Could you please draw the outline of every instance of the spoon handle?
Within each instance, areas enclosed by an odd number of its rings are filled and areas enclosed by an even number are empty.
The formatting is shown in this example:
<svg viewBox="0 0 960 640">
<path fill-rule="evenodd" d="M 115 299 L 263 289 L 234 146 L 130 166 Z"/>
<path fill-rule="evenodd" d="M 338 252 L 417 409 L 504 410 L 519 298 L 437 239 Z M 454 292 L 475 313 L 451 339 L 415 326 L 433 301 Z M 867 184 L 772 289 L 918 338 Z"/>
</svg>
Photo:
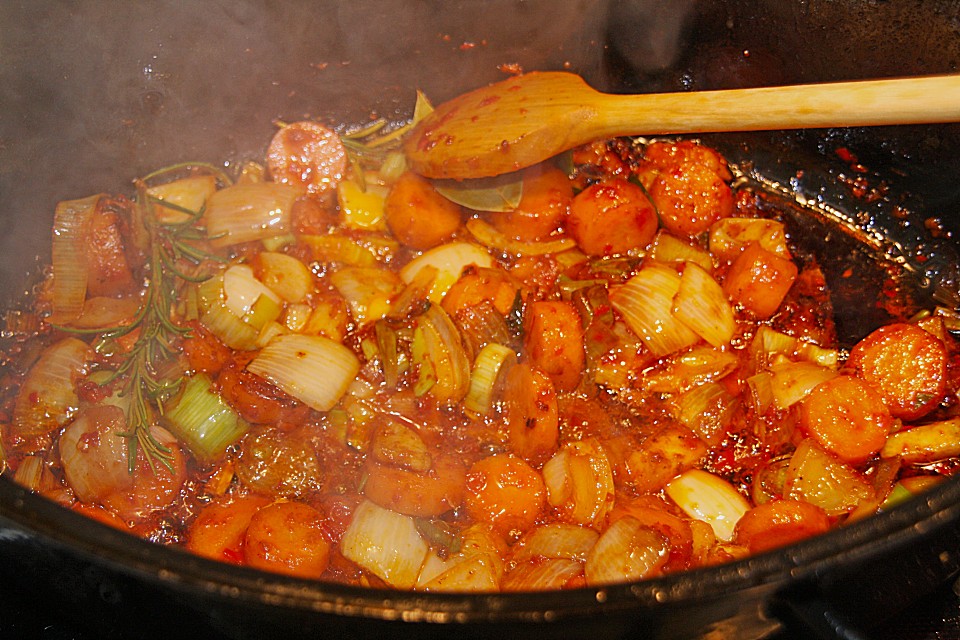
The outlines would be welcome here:
<svg viewBox="0 0 960 640">
<path fill-rule="evenodd" d="M 913 124 L 960 121 L 960 75 L 937 76 L 729 90 L 638 95 L 634 96 L 602 94 L 595 119 L 591 125 L 591 135 L 604 136 L 631 134 L 663 134 L 780 129 Z"/>
</svg>

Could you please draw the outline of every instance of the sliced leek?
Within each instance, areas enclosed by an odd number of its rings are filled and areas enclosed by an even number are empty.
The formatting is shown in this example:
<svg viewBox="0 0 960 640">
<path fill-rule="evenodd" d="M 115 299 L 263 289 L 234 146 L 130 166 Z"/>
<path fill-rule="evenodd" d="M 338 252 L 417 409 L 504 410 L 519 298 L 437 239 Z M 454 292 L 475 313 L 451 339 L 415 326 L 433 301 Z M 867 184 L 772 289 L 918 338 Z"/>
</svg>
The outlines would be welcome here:
<svg viewBox="0 0 960 640">
<path fill-rule="evenodd" d="M 720 286 L 706 270 L 694 263 L 687 263 L 683 270 L 677 293 L 673 301 L 672 313 L 675 317 L 714 347 L 718 347 L 729 344 L 736 330 L 736 325 L 733 308 Z"/>
<path fill-rule="evenodd" d="M 336 405 L 358 373 L 360 362 L 350 349 L 339 343 L 324 337 L 293 334 L 276 336 L 248 365 L 247 370 L 268 380 L 290 395 L 319 411 L 328 411 Z"/>
<path fill-rule="evenodd" d="M 495 251 L 521 255 L 537 256 L 560 253 L 575 248 L 577 243 L 571 238 L 561 236 L 551 240 L 535 241 L 520 241 L 507 236 L 485 221 L 479 218 L 472 218 L 466 224 L 467 230 L 483 245 Z"/>
<path fill-rule="evenodd" d="M 464 400 L 464 408 L 477 415 L 486 415 L 490 410 L 501 378 L 501 374 L 511 363 L 516 361 L 516 354 L 513 349 L 501 344 L 492 342 L 485 345 L 480 351 L 475 359 L 470 379 L 469 389 Z"/>
<path fill-rule="evenodd" d="M 87 230 L 91 219 L 102 196 L 95 195 L 83 199 L 59 202 L 56 207 L 54 218 L 54 230 L 52 248 L 52 262 L 53 282 L 52 293 L 53 313 L 52 322 L 65 323 L 77 318 L 82 313 L 87 291 L 87 276 L 86 259 L 88 236 Z"/>
<path fill-rule="evenodd" d="M 420 396 L 429 391 L 440 403 L 446 404 L 459 402 L 467 393 L 470 382 L 470 364 L 457 329 L 444 310 L 439 305 L 432 305 L 418 319 L 413 338 L 414 362 L 419 366 L 420 376 L 415 390 Z"/>
<path fill-rule="evenodd" d="M 409 589 L 415 585 L 421 568 L 427 556 L 428 546 L 419 534 L 413 518 L 383 508 L 365 500 L 355 510 L 351 521 L 340 542 L 340 550 L 344 557 L 366 569 L 394 588 Z"/>
<path fill-rule="evenodd" d="M 750 507 L 748 502 L 730 483 L 711 473 L 698 469 L 690 469 L 668 483 L 665 489 L 668 496 L 690 517 L 707 522 L 713 529 L 719 539 L 726 541 L 732 540 L 736 523 Z"/>
<path fill-rule="evenodd" d="M 885 458 L 899 457 L 906 464 L 925 464 L 960 455 L 960 417 L 952 419 L 916 426 L 891 434 L 881 450 L 881 456 Z"/>
<path fill-rule="evenodd" d="M 205 374 L 198 374 L 187 378 L 180 393 L 165 404 L 164 419 L 165 426 L 184 444 L 201 464 L 206 464 L 217 460 L 224 456 L 228 447 L 238 441 L 248 430 L 249 426 L 214 390 L 212 381 Z"/>
<path fill-rule="evenodd" d="M 267 239 L 280 235 L 290 228 L 290 213 L 294 202 L 302 193 L 300 189 L 276 182 L 256 182 L 232 185 L 218 191 L 209 198 L 205 214 L 208 237 L 214 246 L 220 247 Z"/>
<path fill-rule="evenodd" d="M 431 302 L 439 304 L 446 293 L 460 277 L 466 267 L 470 266 L 487 267 L 493 267 L 493 259 L 487 250 L 476 244 L 464 242 L 451 242 L 426 251 L 403 267 L 400 272 L 400 277 L 404 282 L 409 283 L 413 281 L 421 270 L 427 267 L 434 267 L 438 272 L 428 296 Z"/>
<path fill-rule="evenodd" d="M 671 267 L 654 263 L 645 266 L 624 284 L 612 290 L 610 294 L 610 303 L 623 317 L 627 325 L 643 342 L 654 355 L 664 356 L 693 345 L 700 340 L 700 336 L 672 314 L 673 300 L 680 288 L 681 276 Z"/>
</svg>

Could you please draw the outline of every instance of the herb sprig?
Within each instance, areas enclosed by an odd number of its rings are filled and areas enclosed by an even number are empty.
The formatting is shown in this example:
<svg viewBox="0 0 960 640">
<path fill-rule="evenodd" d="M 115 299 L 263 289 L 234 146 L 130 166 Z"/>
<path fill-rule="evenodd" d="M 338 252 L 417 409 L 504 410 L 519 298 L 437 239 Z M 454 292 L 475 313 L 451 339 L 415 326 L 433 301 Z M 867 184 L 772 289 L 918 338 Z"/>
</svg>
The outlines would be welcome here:
<svg viewBox="0 0 960 640">
<path fill-rule="evenodd" d="M 139 313 L 130 323 L 102 332 L 96 346 L 99 352 L 123 337 L 136 335 L 136 340 L 117 369 L 103 382 L 104 387 L 122 379 L 120 395 L 129 399 L 127 418 L 129 429 L 124 435 L 128 441 L 128 464 L 130 472 L 134 471 L 138 451 L 142 449 L 151 468 L 155 471 L 157 463 L 172 471 L 172 451 L 151 433 L 150 427 L 163 412 L 163 401 L 179 390 L 183 377 L 171 375 L 165 365 L 177 354 L 175 340 L 189 335 L 190 328 L 176 323 L 173 314 L 178 292 L 184 283 L 202 282 L 212 275 L 205 265 L 211 261 L 222 262 L 222 258 L 203 250 L 201 243 L 208 238 L 201 222 L 204 210 L 194 211 L 151 196 L 148 191 L 152 181 L 190 171 L 208 171 L 225 185 L 233 182 L 222 170 L 207 164 L 191 163 L 170 166 L 152 173 L 136 181 L 136 198 L 133 212 L 136 237 L 147 258 L 143 301 Z M 161 220 L 155 209 L 156 205 L 185 215 L 174 222 Z"/>
</svg>

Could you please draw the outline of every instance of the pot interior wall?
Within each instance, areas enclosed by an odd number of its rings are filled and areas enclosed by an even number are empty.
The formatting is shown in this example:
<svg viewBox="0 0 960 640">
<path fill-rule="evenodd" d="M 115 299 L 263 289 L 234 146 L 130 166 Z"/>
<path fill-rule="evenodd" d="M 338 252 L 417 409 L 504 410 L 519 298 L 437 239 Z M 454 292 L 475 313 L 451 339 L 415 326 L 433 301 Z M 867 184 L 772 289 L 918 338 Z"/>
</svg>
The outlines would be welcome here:
<svg viewBox="0 0 960 640">
<path fill-rule="evenodd" d="M 665 5 L 654 0 L 611 1 L 493 0 L 489 2 L 422 0 L 275 3 L 253 0 L 193 5 L 163 0 L 156 2 L 3 3 L 0 12 L 0 215 L 5 231 L 0 242 L 0 298 L 18 291 L 26 273 L 49 251 L 48 224 L 57 200 L 84 196 L 98 189 L 125 191 L 134 177 L 172 162 L 259 159 L 276 119 L 312 117 L 350 123 L 364 122 L 373 114 L 399 120 L 408 116 L 418 88 L 437 101 L 502 77 L 505 69 L 573 69 L 599 88 L 614 91 L 699 89 L 945 72 L 960 67 L 960 7 L 948 0 L 829 0 L 784 3 L 773 0 L 681 0 Z M 955 213 L 959 197 L 955 182 L 935 179 L 958 167 L 956 127 L 924 127 L 874 133 L 861 131 L 829 132 L 831 137 L 856 143 L 872 160 L 910 165 L 935 207 Z"/>
</svg>

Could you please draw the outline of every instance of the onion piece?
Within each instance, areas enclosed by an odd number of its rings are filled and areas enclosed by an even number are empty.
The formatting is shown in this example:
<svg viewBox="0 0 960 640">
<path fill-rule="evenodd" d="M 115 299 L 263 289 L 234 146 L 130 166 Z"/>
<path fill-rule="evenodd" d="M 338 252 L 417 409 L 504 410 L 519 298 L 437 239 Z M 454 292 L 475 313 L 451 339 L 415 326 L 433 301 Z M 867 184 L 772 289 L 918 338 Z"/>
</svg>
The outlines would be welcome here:
<svg viewBox="0 0 960 640">
<path fill-rule="evenodd" d="M 513 548 L 513 561 L 522 562 L 541 558 L 574 560 L 580 562 L 584 562 L 590 550 L 599 538 L 598 532 L 591 528 L 572 524 L 560 523 L 554 523 L 538 526 L 524 534 Z"/>
<path fill-rule="evenodd" d="M 784 497 L 797 500 L 804 500 L 822 508 L 831 516 L 840 516 L 853 510 L 861 501 L 873 499 L 875 492 L 868 480 L 854 469 L 820 448 L 811 438 L 805 438 L 797 447 L 790 459 L 784 483 Z"/>
<path fill-rule="evenodd" d="M 599 441 L 593 437 L 568 443 L 543 466 L 543 473 L 549 503 L 555 507 L 564 521 L 576 524 L 598 528 L 602 525 L 614 502 L 614 483 L 612 469 L 608 456 Z"/>
<path fill-rule="evenodd" d="M 249 426 L 214 390 L 212 382 L 204 373 L 187 378 L 180 393 L 164 404 L 164 424 L 190 451 L 201 464 L 207 464 L 223 457 L 228 447 L 236 442 L 249 430 Z"/>
<path fill-rule="evenodd" d="M 65 425 L 77 411 L 78 399 L 74 383 L 85 373 L 87 363 L 93 354 L 88 344 L 76 338 L 68 337 L 47 347 L 30 369 L 19 390 L 14 406 L 10 432 L 15 436 L 27 440 L 45 435 Z"/>
<path fill-rule="evenodd" d="M 516 354 L 513 349 L 498 343 L 491 342 L 485 345 L 480 351 L 475 359 L 470 379 L 469 388 L 463 403 L 466 410 L 478 416 L 487 414 L 490 410 L 498 390 L 498 383 L 501 379 L 501 373 L 507 370 L 511 364 L 516 363 Z"/>
<path fill-rule="evenodd" d="M 360 363 L 351 350 L 339 343 L 324 337 L 294 334 L 276 336 L 247 366 L 247 370 L 268 380 L 290 395 L 319 411 L 328 411 L 339 401 L 359 371 Z"/>
<path fill-rule="evenodd" d="M 472 218 L 466 222 L 466 227 L 476 240 L 488 248 L 498 251 L 517 255 L 536 256 L 559 253 L 576 247 L 576 242 L 570 237 L 558 237 L 552 240 L 536 241 L 520 241 L 506 235 L 482 219 Z"/>
<path fill-rule="evenodd" d="M 488 268 L 493 267 L 493 259 L 486 249 L 476 244 L 465 242 L 452 242 L 430 249 L 411 261 L 400 270 L 400 278 L 406 283 L 411 283 L 420 271 L 426 267 L 431 266 L 437 270 L 437 275 L 428 295 L 429 300 L 437 304 L 441 303 L 444 295 L 461 276 L 465 268 L 471 265 Z"/>
<path fill-rule="evenodd" d="M 787 361 L 772 365 L 770 369 L 770 389 L 775 405 L 781 409 L 788 409 L 804 397 L 819 384 L 838 376 L 837 371 L 807 362 L 791 362 Z"/>
<path fill-rule="evenodd" d="M 587 584 L 592 586 L 638 580 L 651 575 L 666 563 L 669 556 L 669 546 L 667 540 L 653 529 L 645 526 L 631 516 L 624 516 L 611 524 L 602 534 L 588 555 L 584 570 Z"/>
<path fill-rule="evenodd" d="M 685 325 L 714 347 L 720 347 L 729 343 L 736 330 L 736 325 L 733 308 L 720 286 L 706 270 L 694 263 L 689 263 L 683 268 L 677 293 L 673 300 L 672 314 Z"/>
<path fill-rule="evenodd" d="M 517 565 L 505 575 L 501 586 L 503 591 L 537 591 L 562 589 L 572 581 L 584 574 L 584 563 L 573 560 L 560 558 L 552 558 L 544 560 L 536 561 L 529 560 Z"/>
<path fill-rule="evenodd" d="M 379 426 L 373 436 L 369 455 L 380 463 L 424 474 L 432 468 L 433 462 L 426 444 L 416 431 L 396 420 L 387 420 L 385 424 Z"/>
<path fill-rule="evenodd" d="M 340 223 L 345 228 L 357 229 L 371 231 L 383 231 L 387 229 L 384 211 L 384 202 L 389 189 L 385 186 L 367 183 L 364 187 L 352 180 L 342 180 L 337 187 L 337 197 L 340 210 Z"/>
<path fill-rule="evenodd" d="M 42 456 L 37 455 L 23 457 L 13 477 L 14 482 L 34 492 L 42 495 L 64 506 L 68 506 L 74 501 L 73 497 L 58 480 Z"/>
<path fill-rule="evenodd" d="M 128 431 L 126 419 L 123 410 L 116 406 L 105 405 L 91 407 L 79 413 L 77 418 L 65 429 L 59 440 L 60 457 L 67 482 L 82 502 L 97 502 L 111 494 L 129 487 L 133 484 L 133 477 L 128 468 L 128 441 L 123 435 Z"/>
<path fill-rule="evenodd" d="M 441 558 L 436 551 L 430 553 L 420 572 L 417 588 L 434 591 L 486 591 L 497 590 L 503 576 L 505 568 L 503 557 L 506 551 L 504 541 L 493 532 L 489 525 L 481 524 L 474 524 L 463 530 L 460 537 L 458 550 L 453 554 Z"/>
<path fill-rule="evenodd" d="M 382 508 L 369 501 L 364 501 L 355 510 L 351 521 L 340 542 L 340 550 L 344 557 L 371 572 L 393 587 L 400 589 L 409 589 L 414 586 L 428 552 L 428 546 L 420 536 L 413 518 Z"/>
<path fill-rule="evenodd" d="M 665 488 L 667 495 L 690 517 L 707 522 L 713 529 L 718 538 L 728 542 L 732 540 L 736 523 L 750 507 L 748 501 L 729 483 L 714 474 L 698 469 L 690 469 L 673 479 Z"/>
<path fill-rule="evenodd" d="M 87 291 L 87 248 L 89 223 L 102 196 L 99 194 L 82 199 L 57 202 L 54 218 L 52 250 L 52 310 L 51 323 L 66 323 L 78 317 L 82 313 Z"/>
<path fill-rule="evenodd" d="M 260 281 L 274 293 L 288 303 L 295 304 L 301 303 L 313 289 L 313 277 L 308 267 L 301 261 L 290 255 L 276 252 L 264 251 L 257 258 L 260 269 Z"/>
<path fill-rule="evenodd" d="M 419 378 L 414 391 L 420 396 L 429 391 L 441 404 L 450 404 L 458 402 L 466 395 L 470 382 L 470 363 L 463 346 L 458 330 L 444 310 L 438 305 L 431 305 L 417 320 L 417 324 L 414 330 L 412 350 L 414 362 L 419 366 Z"/>
<path fill-rule="evenodd" d="M 899 457 L 905 464 L 925 464 L 960 455 L 960 417 L 912 427 L 889 435 L 880 453 L 883 458 Z"/>
<path fill-rule="evenodd" d="M 672 357 L 663 364 L 662 368 L 646 373 L 639 381 L 643 388 L 654 393 L 681 393 L 695 386 L 721 379 L 736 369 L 740 361 L 734 351 L 718 349 L 707 345 L 697 345 Z"/>
<path fill-rule="evenodd" d="M 838 367 L 839 357 L 839 350 L 826 348 L 777 331 L 765 325 L 760 325 L 750 345 L 749 351 L 751 360 L 758 370 L 766 367 L 778 360 L 778 356 L 784 356 L 792 360 L 799 360 L 834 369 Z"/>
<path fill-rule="evenodd" d="M 214 175 L 201 175 L 183 178 L 151 187 L 146 190 L 147 196 L 174 205 L 170 207 L 157 202 L 153 204 L 154 215 L 161 224 L 178 224 L 186 222 L 191 216 L 182 209 L 194 212 L 202 212 L 208 199 L 216 192 L 217 180 Z"/>
<path fill-rule="evenodd" d="M 33 492 L 40 492 L 42 480 L 44 473 L 48 471 L 45 467 L 42 457 L 34 455 L 24 457 L 13 476 L 14 482 L 27 489 Z"/>
<path fill-rule="evenodd" d="M 285 233 L 290 227 L 290 213 L 295 200 L 302 194 L 302 189 L 274 182 L 238 183 L 217 191 L 208 200 L 205 215 L 208 236 L 213 247 L 222 247 L 271 238 Z"/>
<path fill-rule="evenodd" d="M 724 385 L 716 382 L 709 382 L 694 387 L 673 400 L 674 416 L 678 421 L 689 428 L 711 447 L 718 446 L 733 422 L 734 412 L 738 405 L 738 398 L 729 392 Z"/>
<path fill-rule="evenodd" d="M 650 264 L 641 268 L 639 272 L 622 285 L 611 290 L 609 297 L 611 305 L 621 314 L 628 326 L 654 355 L 664 356 L 694 345 L 700 340 L 700 336 L 672 315 L 673 301 L 680 287 L 681 276 L 670 267 L 658 264 Z"/>
<path fill-rule="evenodd" d="M 403 284 L 392 271 L 375 267 L 344 267 L 330 274 L 330 281 L 348 303 L 353 319 L 361 326 L 382 318 L 390 311 L 393 299 L 402 291 Z"/>
<path fill-rule="evenodd" d="M 713 267 L 712 257 L 709 252 L 680 239 L 661 229 L 657 234 L 650 248 L 649 256 L 659 262 L 695 263 L 707 271 L 712 271 Z"/>
<path fill-rule="evenodd" d="M 418 589 L 426 591 L 447 592 L 471 592 L 476 593 L 500 591 L 500 581 L 489 555 L 485 554 L 478 554 L 459 561 L 444 570 L 430 580 L 418 585 Z"/>
<path fill-rule="evenodd" d="M 773 220 L 758 218 L 723 218 L 712 225 L 709 234 L 709 247 L 711 254 L 723 261 L 729 261 L 736 257 L 744 248 L 752 242 L 757 242 L 764 249 L 786 259 L 791 258 L 786 239 L 784 224 Z"/>
</svg>

